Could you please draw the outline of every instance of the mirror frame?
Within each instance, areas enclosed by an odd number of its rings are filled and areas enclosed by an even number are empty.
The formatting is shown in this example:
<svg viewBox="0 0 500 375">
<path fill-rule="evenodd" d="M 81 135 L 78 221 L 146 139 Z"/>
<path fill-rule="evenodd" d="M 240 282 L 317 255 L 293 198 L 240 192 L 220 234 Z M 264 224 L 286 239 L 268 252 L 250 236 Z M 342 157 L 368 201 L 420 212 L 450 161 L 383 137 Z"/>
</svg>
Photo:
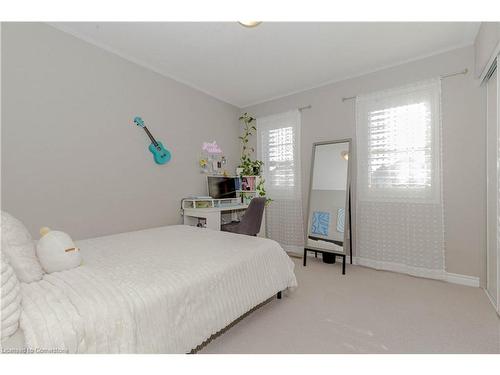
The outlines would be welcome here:
<svg viewBox="0 0 500 375">
<path fill-rule="evenodd" d="M 315 250 L 329 253 L 347 255 L 346 243 L 352 238 L 352 233 L 350 238 L 348 236 L 348 232 L 352 232 L 351 223 L 351 213 L 349 209 L 349 199 L 351 183 L 352 151 L 352 137 L 343 139 L 328 141 L 314 142 L 312 146 L 312 156 L 310 174 L 310 178 L 308 195 L 307 216 L 307 224 L 305 242 L 304 247 L 313 251 Z M 310 226 L 310 220 L 311 194 L 314 175 L 314 169 L 316 150 L 317 146 L 333 144 L 337 144 L 340 143 L 348 143 L 349 147 L 349 153 L 347 171 L 346 191 L 345 210 L 346 214 L 345 219 L 344 236 L 343 241 L 343 252 L 335 252 L 330 249 L 318 248 L 312 246 L 308 246 L 308 241 Z"/>
</svg>

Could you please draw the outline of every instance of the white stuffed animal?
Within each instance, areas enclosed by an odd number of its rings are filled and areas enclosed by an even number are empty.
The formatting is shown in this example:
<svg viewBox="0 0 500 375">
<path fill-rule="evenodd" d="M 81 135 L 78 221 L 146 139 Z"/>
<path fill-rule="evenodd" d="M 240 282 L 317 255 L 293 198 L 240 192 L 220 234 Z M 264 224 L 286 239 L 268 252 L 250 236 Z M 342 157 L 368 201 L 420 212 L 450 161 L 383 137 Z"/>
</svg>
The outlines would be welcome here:
<svg viewBox="0 0 500 375">
<path fill-rule="evenodd" d="M 40 263 L 45 271 L 49 273 L 71 269 L 79 266 L 82 261 L 81 255 L 79 250 L 75 245 L 70 236 L 64 232 L 58 231 L 52 231 L 46 227 L 40 229 L 41 237 L 37 245 L 37 255 Z"/>
</svg>

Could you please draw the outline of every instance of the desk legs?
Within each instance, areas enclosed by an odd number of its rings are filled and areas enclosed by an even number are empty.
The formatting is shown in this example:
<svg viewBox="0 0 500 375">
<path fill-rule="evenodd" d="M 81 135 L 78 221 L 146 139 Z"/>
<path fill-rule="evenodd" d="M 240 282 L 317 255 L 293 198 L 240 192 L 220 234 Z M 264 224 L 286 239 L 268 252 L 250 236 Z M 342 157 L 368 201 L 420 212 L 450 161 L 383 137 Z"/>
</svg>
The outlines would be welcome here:
<svg viewBox="0 0 500 375">
<path fill-rule="evenodd" d="M 221 230 L 221 213 L 219 212 L 211 212 L 213 213 L 209 213 L 206 217 L 207 221 L 206 220 L 207 228 L 219 231 Z"/>
</svg>

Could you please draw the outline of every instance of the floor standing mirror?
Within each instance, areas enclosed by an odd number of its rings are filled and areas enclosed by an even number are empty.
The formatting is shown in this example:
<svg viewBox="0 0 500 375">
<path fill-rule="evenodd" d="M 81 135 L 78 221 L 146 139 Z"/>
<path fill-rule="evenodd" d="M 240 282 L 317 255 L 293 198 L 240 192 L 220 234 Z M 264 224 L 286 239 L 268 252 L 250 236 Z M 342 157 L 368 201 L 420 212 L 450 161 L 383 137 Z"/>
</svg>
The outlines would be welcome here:
<svg viewBox="0 0 500 375">
<path fill-rule="evenodd" d="M 335 263 L 337 257 L 342 258 L 342 274 L 345 274 L 346 256 L 349 251 L 352 263 L 352 245 L 350 205 L 350 165 L 351 139 L 314 143 L 313 148 L 310 185 L 309 189 L 307 237 L 305 243 L 303 265 L 306 267 L 308 251 L 316 254 L 321 253 L 324 263 Z"/>
</svg>

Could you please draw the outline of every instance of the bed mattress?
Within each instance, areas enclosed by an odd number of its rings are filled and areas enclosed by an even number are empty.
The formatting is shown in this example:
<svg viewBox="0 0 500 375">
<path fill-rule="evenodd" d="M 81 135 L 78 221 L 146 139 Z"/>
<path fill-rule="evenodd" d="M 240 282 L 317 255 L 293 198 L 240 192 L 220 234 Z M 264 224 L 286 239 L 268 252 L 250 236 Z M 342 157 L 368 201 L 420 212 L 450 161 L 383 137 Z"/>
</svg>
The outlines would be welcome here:
<svg viewBox="0 0 500 375">
<path fill-rule="evenodd" d="M 294 265 L 279 244 L 272 240 L 180 225 L 150 229 L 79 241 L 77 245 L 81 249 L 83 265 L 75 269 L 45 275 L 41 281 L 22 285 L 23 307 L 20 324 L 25 336 L 25 344 L 27 348 L 79 353 L 186 353 L 254 307 L 280 291 L 298 285 L 293 271 Z"/>
</svg>

